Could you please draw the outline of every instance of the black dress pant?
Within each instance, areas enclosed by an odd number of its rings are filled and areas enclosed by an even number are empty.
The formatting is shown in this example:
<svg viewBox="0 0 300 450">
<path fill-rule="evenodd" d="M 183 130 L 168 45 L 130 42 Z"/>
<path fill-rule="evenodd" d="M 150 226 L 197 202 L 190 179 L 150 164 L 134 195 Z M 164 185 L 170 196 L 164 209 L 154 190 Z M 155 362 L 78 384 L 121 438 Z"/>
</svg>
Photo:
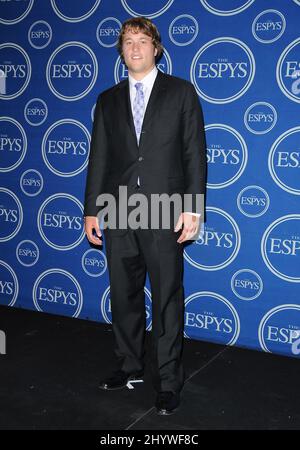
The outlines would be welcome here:
<svg viewBox="0 0 300 450">
<path fill-rule="evenodd" d="M 116 346 L 115 351 L 118 362 L 118 368 L 130 373 L 144 370 L 144 347 L 146 320 L 144 287 L 147 270 L 151 286 L 152 306 L 151 368 L 153 384 L 156 391 L 165 391 L 172 390 L 178 392 L 182 389 L 184 382 L 184 371 L 182 363 L 184 312 L 183 272 L 183 246 L 176 241 L 182 231 L 174 232 L 173 228 L 162 230 L 141 229 L 134 230 L 130 228 L 119 234 L 109 229 L 104 230 L 110 282 L 112 323 Z"/>
</svg>

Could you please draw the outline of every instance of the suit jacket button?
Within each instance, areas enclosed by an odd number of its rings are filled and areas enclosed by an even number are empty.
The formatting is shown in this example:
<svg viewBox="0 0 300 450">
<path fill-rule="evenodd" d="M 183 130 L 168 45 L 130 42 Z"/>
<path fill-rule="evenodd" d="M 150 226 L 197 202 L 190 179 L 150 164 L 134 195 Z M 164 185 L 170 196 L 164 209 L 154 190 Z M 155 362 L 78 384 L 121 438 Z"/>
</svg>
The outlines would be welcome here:
<svg viewBox="0 0 300 450">
<path fill-rule="evenodd" d="M 144 158 L 141 156 L 138 158 L 138 161 L 143 161 Z"/>
</svg>

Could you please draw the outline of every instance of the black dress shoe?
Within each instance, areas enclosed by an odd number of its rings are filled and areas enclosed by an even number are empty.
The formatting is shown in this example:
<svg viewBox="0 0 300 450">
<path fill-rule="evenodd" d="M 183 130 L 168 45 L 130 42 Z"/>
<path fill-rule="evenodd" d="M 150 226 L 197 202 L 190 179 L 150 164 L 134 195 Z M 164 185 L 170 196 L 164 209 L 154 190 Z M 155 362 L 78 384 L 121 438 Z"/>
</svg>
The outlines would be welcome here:
<svg viewBox="0 0 300 450">
<path fill-rule="evenodd" d="M 100 382 L 100 388 L 106 390 L 111 390 L 120 389 L 125 388 L 129 380 L 130 381 L 141 379 L 143 376 L 143 372 L 136 373 L 132 374 L 125 372 L 122 370 L 117 370 L 109 377 Z"/>
<path fill-rule="evenodd" d="M 173 391 L 162 391 L 157 394 L 155 405 L 157 413 L 157 414 L 162 415 L 170 415 L 177 411 L 179 409 L 180 399 L 180 394 Z"/>
</svg>

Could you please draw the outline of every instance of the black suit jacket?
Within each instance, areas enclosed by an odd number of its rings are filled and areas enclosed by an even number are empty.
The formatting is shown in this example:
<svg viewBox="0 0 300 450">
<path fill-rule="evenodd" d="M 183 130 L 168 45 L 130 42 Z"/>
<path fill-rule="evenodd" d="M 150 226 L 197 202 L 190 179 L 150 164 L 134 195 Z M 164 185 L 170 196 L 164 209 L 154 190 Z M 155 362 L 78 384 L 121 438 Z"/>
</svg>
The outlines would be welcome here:
<svg viewBox="0 0 300 450">
<path fill-rule="evenodd" d="M 177 193 L 204 194 L 206 181 L 206 147 L 202 112 L 198 97 L 193 85 L 188 81 L 158 72 L 145 112 L 139 146 L 137 143 L 129 96 L 129 81 L 125 80 L 99 95 L 96 106 L 94 119 L 86 185 L 84 212 L 84 216 L 96 216 L 100 209 L 96 204 L 97 196 L 101 193 L 111 193 L 116 194 L 120 185 L 130 186 L 135 185 L 138 175 L 144 192 L 148 194 Z M 191 212 L 200 212 L 194 200 Z"/>
</svg>

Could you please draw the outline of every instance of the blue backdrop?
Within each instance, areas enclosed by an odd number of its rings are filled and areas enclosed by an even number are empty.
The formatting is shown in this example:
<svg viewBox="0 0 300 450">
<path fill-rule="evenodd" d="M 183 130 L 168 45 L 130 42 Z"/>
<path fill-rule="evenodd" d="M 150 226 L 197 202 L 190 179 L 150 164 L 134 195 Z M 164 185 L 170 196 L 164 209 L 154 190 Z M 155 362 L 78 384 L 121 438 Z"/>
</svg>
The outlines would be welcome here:
<svg viewBox="0 0 300 450">
<path fill-rule="evenodd" d="M 82 212 L 86 172 L 95 101 L 99 93 L 128 75 L 115 49 L 121 22 L 131 16 L 144 15 L 154 20 L 161 32 L 165 53 L 158 65 L 160 70 L 193 81 L 203 108 L 206 126 L 208 170 L 207 219 L 203 236 L 185 248 L 185 337 L 246 347 L 298 357 L 300 334 L 300 122 L 300 0 L 147 0 L 87 0 L 80 2 L 57 0 L 0 1 L 1 42 L 0 47 L 0 175 L 0 304 L 98 321 L 111 322 L 110 294 L 105 247 L 100 250 L 91 248 L 84 235 Z M 148 279 L 145 288 L 145 303 L 147 311 L 147 329 L 151 329 L 151 292 Z"/>
</svg>

